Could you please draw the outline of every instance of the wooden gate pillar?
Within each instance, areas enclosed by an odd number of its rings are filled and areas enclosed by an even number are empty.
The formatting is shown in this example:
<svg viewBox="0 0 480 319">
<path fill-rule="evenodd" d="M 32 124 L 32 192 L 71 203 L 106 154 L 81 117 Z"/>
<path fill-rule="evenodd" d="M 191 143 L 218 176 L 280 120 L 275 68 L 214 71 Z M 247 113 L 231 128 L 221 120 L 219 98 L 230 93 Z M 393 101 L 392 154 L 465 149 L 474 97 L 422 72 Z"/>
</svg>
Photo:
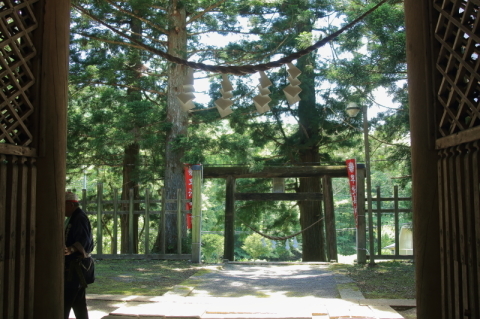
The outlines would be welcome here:
<svg viewBox="0 0 480 319">
<path fill-rule="evenodd" d="M 33 65 L 36 77 L 35 100 L 37 104 L 36 114 L 39 118 L 38 137 L 38 146 L 36 212 L 36 232 L 34 318 L 45 318 L 58 319 L 63 318 L 63 267 L 65 191 L 66 161 L 66 133 L 68 96 L 67 92 L 68 76 L 70 4 L 70 0 L 45 0 L 37 2 L 36 7 L 39 11 L 37 15 L 39 26 L 34 35 L 35 46 L 39 55 Z"/>
<path fill-rule="evenodd" d="M 228 176 L 226 179 L 226 190 L 225 213 L 224 253 L 224 258 L 230 261 L 234 261 L 235 227 L 235 178 L 232 176 Z"/>
<path fill-rule="evenodd" d="M 361 165 L 357 165 L 357 222 L 356 235 L 357 257 L 357 264 L 366 264 L 366 255 L 367 251 L 366 244 L 366 230 L 365 201 L 366 197 L 365 184 L 366 170 L 365 166 Z M 374 252 L 370 250 L 370 260 L 372 260 Z"/>
<path fill-rule="evenodd" d="M 327 243 L 327 256 L 329 262 L 333 260 L 338 261 L 337 247 L 336 230 L 335 223 L 334 204 L 332 182 L 332 178 L 328 176 L 324 176 L 322 179 L 322 191 L 324 200 L 325 218 L 326 241 Z"/>
<path fill-rule="evenodd" d="M 435 134 L 436 126 L 434 114 L 434 108 L 436 92 L 432 76 L 435 59 L 432 53 L 432 44 L 434 37 L 432 30 L 434 26 L 429 12 L 434 1 L 405 0 L 408 79 L 410 113 L 413 189 L 414 255 L 416 268 L 416 289 L 417 315 L 418 319 L 437 318 L 442 318 L 441 306 L 440 246 L 437 174 L 437 154 L 435 150 Z"/>
<path fill-rule="evenodd" d="M 201 214 L 202 208 L 202 169 L 203 169 L 201 165 L 192 165 L 193 188 L 192 203 L 192 263 L 201 263 L 201 222 L 202 218 Z M 178 234 L 178 240 L 181 240 L 181 231 Z"/>
</svg>

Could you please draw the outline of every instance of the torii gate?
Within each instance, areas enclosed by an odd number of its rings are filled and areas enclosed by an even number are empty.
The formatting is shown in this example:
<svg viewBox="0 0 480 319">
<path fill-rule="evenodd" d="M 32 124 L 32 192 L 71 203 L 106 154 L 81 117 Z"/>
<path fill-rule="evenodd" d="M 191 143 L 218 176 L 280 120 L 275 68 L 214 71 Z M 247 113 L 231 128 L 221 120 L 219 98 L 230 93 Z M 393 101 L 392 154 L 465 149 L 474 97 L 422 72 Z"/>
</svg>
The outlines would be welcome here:
<svg viewBox="0 0 480 319">
<path fill-rule="evenodd" d="M 309 200 L 324 200 L 325 214 L 327 253 L 330 260 L 337 260 L 336 239 L 333 196 L 331 184 L 331 178 L 342 177 L 348 177 L 346 166 L 314 166 L 266 167 L 259 171 L 250 172 L 248 167 L 203 167 L 203 178 L 221 178 L 226 179 L 225 224 L 225 234 L 224 257 L 230 261 L 234 261 L 234 250 L 235 200 L 271 200 L 275 201 L 282 200 L 294 201 Z M 235 193 L 235 181 L 239 178 L 299 178 L 301 177 L 322 177 L 323 193 Z M 365 208 L 365 166 L 357 163 L 358 222 L 357 239 L 357 263 L 366 263 L 366 231 Z M 201 253 L 194 246 L 192 259 Z M 192 243 L 197 242 L 194 238 L 198 237 L 198 247 L 200 242 L 199 234 L 192 237 Z M 195 210 L 195 196 L 196 192 L 194 186 L 194 212 Z M 195 183 L 195 176 L 200 177 L 194 173 L 194 185 Z"/>
</svg>

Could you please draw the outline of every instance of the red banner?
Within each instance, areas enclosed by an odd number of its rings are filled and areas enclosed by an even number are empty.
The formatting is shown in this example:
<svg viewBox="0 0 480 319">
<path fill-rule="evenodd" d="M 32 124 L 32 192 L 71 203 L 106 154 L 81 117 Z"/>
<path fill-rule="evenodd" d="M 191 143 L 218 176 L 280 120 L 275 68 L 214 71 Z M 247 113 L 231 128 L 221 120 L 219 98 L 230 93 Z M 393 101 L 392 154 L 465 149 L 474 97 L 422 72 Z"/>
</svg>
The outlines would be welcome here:
<svg viewBox="0 0 480 319">
<path fill-rule="evenodd" d="M 350 192 L 352 199 L 354 215 L 356 227 L 358 228 L 358 224 L 357 213 L 358 212 L 357 205 L 357 169 L 356 160 L 354 159 L 347 159 L 346 162 L 348 176 L 350 189 Z"/>
<path fill-rule="evenodd" d="M 190 164 L 185 164 L 184 168 L 185 188 L 186 199 L 192 199 L 193 191 L 193 176 L 191 166 Z M 187 229 L 191 229 L 192 228 L 191 217 L 191 213 L 187 213 L 186 218 Z M 192 208 L 192 202 L 187 202 L 186 205 L 186 210 L 191 210 Z"/>
<path fill-rule="evenodd" d="M 186 215 L 187 229 L 192 229 L 192 213 L 187 213 Z"/>
</svg>

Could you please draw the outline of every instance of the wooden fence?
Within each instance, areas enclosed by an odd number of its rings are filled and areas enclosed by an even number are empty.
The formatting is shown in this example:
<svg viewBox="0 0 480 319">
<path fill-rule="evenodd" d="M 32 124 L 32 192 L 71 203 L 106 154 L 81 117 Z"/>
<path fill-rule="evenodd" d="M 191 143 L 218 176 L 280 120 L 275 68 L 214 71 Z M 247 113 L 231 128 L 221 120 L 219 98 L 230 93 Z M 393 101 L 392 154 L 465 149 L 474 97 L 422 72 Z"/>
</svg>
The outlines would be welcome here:
<svg viewBox="0 0 480 319">
<path fill-rule="evenodd" d="M 372 198 L 372 204 L 376 203 L 376 207 L 372 209 L 371 216 L 369 216 L 369 226 L 368 230 L 370 233 L 370 239 L 374 238 L 375 230 L 376 227 L 376 239 L 370 242 L 369 252 L 372 254 L 373 260 L 378 259 L 396 259 L 400 260 L 405 259 L 413 259 L 413 255 L 400 255 L 399 250 L 400 246 L 399 242 L 400 226 L 399 218 L 400 214 L 411 213 L 411 205 L 407 208 L 400 208 L 400 202 L 411 202 L 411 197 L 398 197 L 398 186 L 394 186 L 394 192 L 393 197 L 382 197 L 380 187 L 377 187 L 377 191 L 376 198 Z M 387 214 L 394 214 L 395 252 L 394 254 L 382 254 L 382 217 Z M 385 202 L 393 203 L 393 208 L 382 208 Z M 375 251 L 375 240 L 377 245 L 376 254 Z M 374 223 L 373 213 L 375 216 L 376 223 Z"/>
<path fill-rule="evenodd" d="M 118 189 L 114 189 L 111 195 L 112 199 L 108 201 L 104 199 L 103 183 L 97 183 L 97 192 L 95 200 L 88 200 L 86 189 L 82 190 L 81 206 L 88 215 L 96 215 L 96 236 L 95 234 L 96 251 L 95 258 L 145 258 L 168 259 L 191 259 L 192 254 L 182 254 L 183 228 L 186 214 L 192 212 L 183 209 L 186 203 L 192 201 L 189 199 L 182 199 L 182 193 L 179 188 L 176 199 L 166 199 L 164 190 L 163 189 L 156 192 L 158 197 L 155 200 L 155 193 L 146 188 L 144 192 L 144 197 L 140 199 L 134 199 L 134 191 L 130 188 L 128 200 L 120 200 Z M 166 254 L 166 249 L 165 245 L 166 241 L 166 215 L 177 215 L 177 254 Z M 129 224 L 128 235 L 128 241 L 129 245 L 127 254 L 118 254 L 118 218 L 123 215 L 128 215 Z M 150 217 L 153 215 L 159 215 L 161 228 L 160 235 L 162 236 L 161 241 L 160 253 L 151 254 L 150 231 Z M 144 254 L 134 254 L 134 215 L 139 215 L 144 216 Z M 113 220 L 112 231 L 112 253 L 103 253 L 103 241 L 105 229 L 102 224 L 102 216 L 111 215 Z M 166 203 L 176 203 L 177 209 L 172 211 L 165 210 Z M 134 210 L 135 204 L 140 204 L 142 210 Z M 159 206 L 159 209 L 151 210 L 152 206 Z M 111 210 L 104 210 L 107 206 L 111 207 Z"/>
<path fill-rule="evenodd" d="M 187 213 L 193 212 L 183 209 L 187 202 L 193 202 L 189 199 L 183 199 L 181 189 L 177 190 L 177 199 L 166 199 L 163 189 L 152 193 L 149 189 L 145 189 L 143 198 L 134 200 L 133 189 L 130 190 L 128 200 L 119 199 L 118 189 L 113 189 L 112 200 L 104 200 L 103 183 L 97 183 L 97 195 L 95 200 L 88 200 L 87 191 L 83 188 L 81 203 L 87 214 L 96 216 L 96 253 L 93 257 L 107 259 L 112 258 L 127 259 L 131 258 L 148 259 L 195 259 L 200 263 L 200 213 L 195 213 L 192 221 L 196 219 L 197 226 L 192 231 L 192 254 L 182 253 L 184 228 Z M 369 214 L 369 224 L 368 231 L 370 236 L 368 260 L 372 254 L 371 262 L 377 259 L 413 259 L 413 255 L 399 255 L 400 246 L 399 242 L 400 224 L 399 220 L 400 214 L 411 213 L 411 208 L 401 208 L 400 202 L 411 202 L 411 197 L 398 197 L 398 186 L 394 186 L 394 197 L 382 197 L 380 187 L 377 188 L 377 197 L 372 199 L 372 204 L 376 204 Z M 388 214 L 394 214 L 395 254 L 382 254 L 382 218 Z M 166 225 L 165 221 L 167 215 L 177 215 L 177 254 L 166 254 Z M 128 215 L 129 222 L 128 237 L 129 246 L 127 254 L 118 254 L 118 218 L 123 215 Z M 135 254 L 133 244 L 135 242 L 133 225 L 134 215 L 144 216 L 144 254 Z M 150 231 L 150 219 L 151 215 L 159 215 L 161 231 L 161 243 L 160 252 L 152 254 L 149 235 Z M 102 224 L 102 217 L 106 215 L 111 215 L 113 220 L 112 231 L 112 253 L 103 253 L 103 238 L 105 230 Z M 166 203 L 176 203 L 176 210 L 165 210 Z M 143 206 L 141 210 L 134 210 L 135 204 Z M 384 208 L 386 202 L 394 203 L 388 208 Z M 199 192 L 197 201 L 201 201 L 201 193 Z M 158 194 L 157 200 L 153 198 L 155 193 Z M 112 210 L 104 210 L 107 205 Z M 154 210 L 151 206 L 157 206 Z M 378 247 L 375 249 L 375 242 Z M 90 209 L 93 205 L 94 209 Z"/>
</svg>

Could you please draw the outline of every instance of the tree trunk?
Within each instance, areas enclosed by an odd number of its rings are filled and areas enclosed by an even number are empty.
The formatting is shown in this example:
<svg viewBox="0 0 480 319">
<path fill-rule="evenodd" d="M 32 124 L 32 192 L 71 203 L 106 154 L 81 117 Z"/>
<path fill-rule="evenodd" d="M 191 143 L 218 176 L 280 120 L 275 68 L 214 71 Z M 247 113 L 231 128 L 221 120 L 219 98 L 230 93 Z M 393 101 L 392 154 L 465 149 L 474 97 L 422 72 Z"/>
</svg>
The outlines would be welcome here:
<svg viewBox="0 0 480 319">
<path fill-rule="evenodd" d="M 138 165 L 138 160 L 140 152 L 140 146 L 137 141 L 137 136 L 134 135 L 134 139 L 133 143 L 125 147 L 124 154 L 123 167 L 122 200 L 129 200 L 129 190 L 133 188 L 133 194 L 134 200 L 139 198 L 138 181 L 138 175 L 136 172 Z M 132 68 L 129 70 L 131 74 L 130 81 L 134 84 L 141 75 L 140 71 L 143 66 L 139 50 L 134 49 L 130 55 Z M 128 253 L 129 247 L 129 215 L 122 215 L 120 219 L 121 227 L 121 253 Z M 131 19 L 130 26 L 134 37 L 141 41 L 142 27 L 141 22 L 137 19 Z M 133 236 L 134 240 L 133 247 L 133 253 L 138 253 L 138 225 L 139 215 L 134 215 L 133 224 Z M 143 100 L 141 94 L 137 90 L 127 89 L 127 98 L 128 102 L 134 102 Z M 137 128 L 140 124 L 136 123 L 135 118 L 132 129 L 135 134 Z M 134 210 L 139 210 L 139 204 L 134 204 Z M 124 210 L 128 210 L 129 204 L 124 204 Z"/>
<path fill-rule="evenodd" d="M 304 232 L 303 231 L 302 261 L 326 261 L 325 244 L 324 221 L 322 220 Z M 324 216 L 322 209 L 322 201 L 299 201 L 300 215 L 300 223 L 303 230 L 316 222 Z M 321 177 L 310 177 L 308 178 L 300 178 L 299 192 L 321 192 Z M 301 161 L 306 163 L 311 162 L 319 162 L 318 146 L 302 152 L 301 157 Z"/>
<path fill-rule="evenodd" d="M 183 164 L 182 160 L 184 153 L 183 149 L 176 147 L 175 143 L 181 138 L 187 136 L 188 120 L 188 113 L 182 109 L 177 98 L 178 93 L 182 92 L 184 80 L 187 71 L 187 67 L 171 63 L 169 64 L 167 113 L 167 121 L 172 124 L 171 128 L 166 137 L 165 164 L 165 180 L 164 182 L 166 199 L 176 199 L 178 189 L 182 190 L 181 194 L 184 194 Z M 186 13 L 185 8 L 181 7 L 180 1 L 175 0 L 171 0 L 169 8 L 170 23 L 169 27 L 168 44 L 168 53 L 181 58 L 186 58 L 187 43 L 186 22 Z M 166 226 L 166 253 L 170 253 L 175 252 L 177 240 L 176 216 L 167 212 L 165 224 Z M 165 207 L 167 211 L 176 211 L 176 203 L 167 203 Z M 155 245 L 156 251 L 160 246 L 162 248 L 160 230 Z"/>
<path fill-rule="evenodd" d="M 126 147 L 124 152 L 123 171 L 123 182 L 121 200 L 129 200 L 129 190 L 133 188 L 134 199 L 138 199 L 138 183 L 135 174 L 140 148 L 136 142 Z M 123 254 L 128 253 L 129 247 L 129 215 L 121 215 L 121 253 Z M 134 215 L 134 241 L 133 245 L 134 249 L 133 253 L 138 253 L 138 215 Z M 125 204 L 122 204 L 123 210 L 129 211 L 129 203 Z M 138 211 L 138 204 L 136 204 L 133 209 Z"/>
<path fill-rule="evenodd" d="M 315 77 L 314 73 L 309 66 L 315 62 L 313 53 L 299 59 L 296 66 L 303 71 L 299 78 L 301 82 L 302 91 L 300 95 L 301 100 L 298 105 L 299 127 L 298 135 L 300 140 L 299 147 L 299 159 L 302 164 L 306 166 L 311 165 L 318 165 L 320 161 L 319 150 L 319 129 L 320 117 L 316 108 L 315 89 Z M 302 261 L 326 261 L 325 244 L 324 222 L 322 221 L 302 233 L 303 238 Z M 323 217 L 322 206 L 321 201 L 298 201 L 300 212 L 300 223 L 303 230 Z M 307 178 L 300 178 L 300 184 L 298 192 L 321 192 L 321 177 L 309 177 Z M 311 31 L 311 28 L 307 26 L 307 28 L 303 27 L 301 31 Z"/>
</svg>

